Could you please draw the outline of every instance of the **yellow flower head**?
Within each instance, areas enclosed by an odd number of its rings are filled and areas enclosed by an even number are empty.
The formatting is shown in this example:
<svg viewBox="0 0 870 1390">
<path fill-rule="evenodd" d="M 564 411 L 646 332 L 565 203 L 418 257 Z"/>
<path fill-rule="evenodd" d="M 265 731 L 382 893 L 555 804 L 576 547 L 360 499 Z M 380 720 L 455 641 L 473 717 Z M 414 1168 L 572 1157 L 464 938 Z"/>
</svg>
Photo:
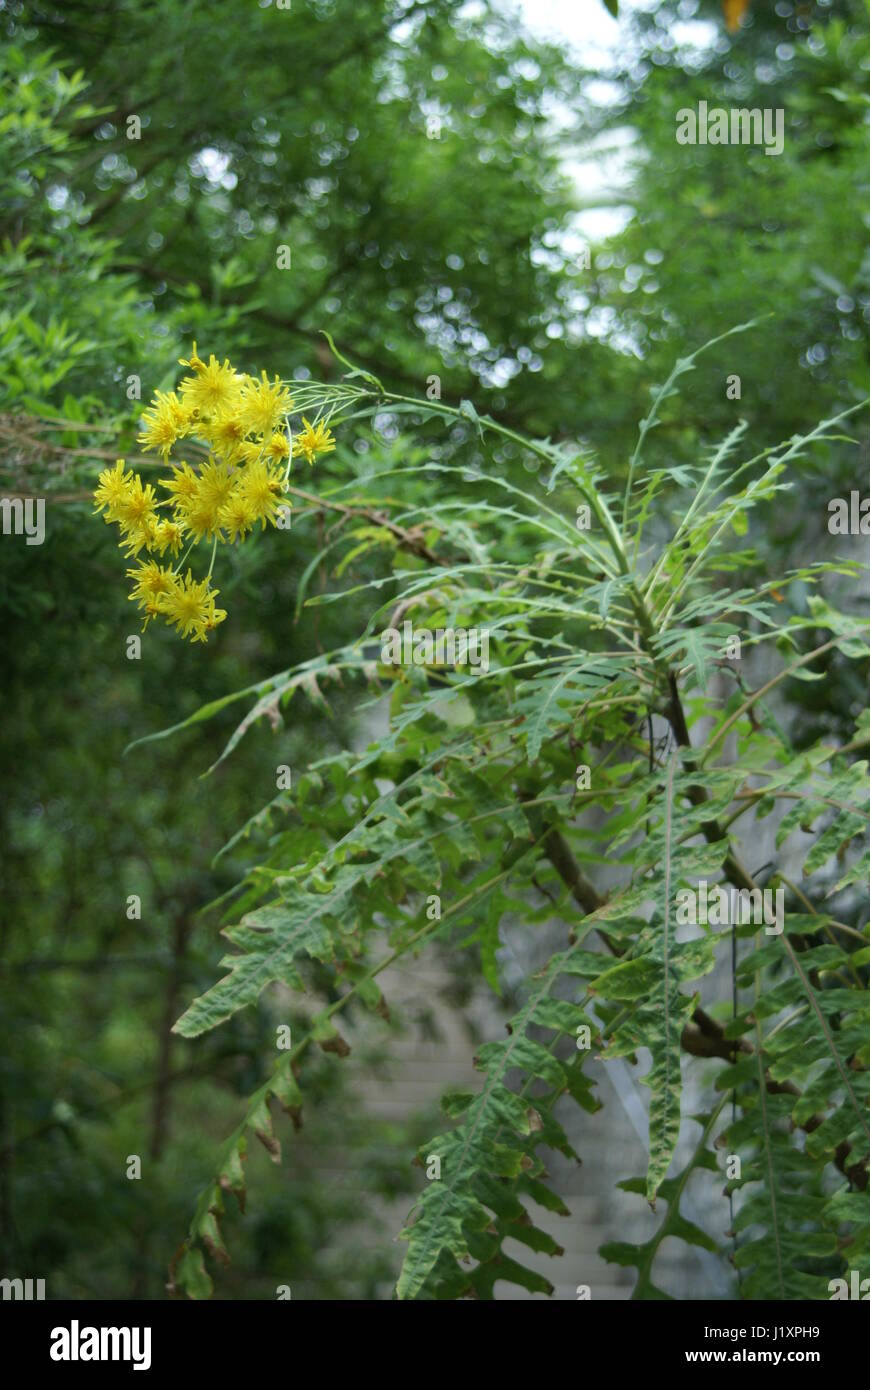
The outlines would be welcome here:
<svg viewBox="0 0 870 1390">
<path fill-rule="evenodd" d="M 113 522 L 119 520 L 119 510 L 127 500 L 135 477 L 131 471 L 125 471 L 124 460 L 118 459 L 113 469 L 105 469 L 99 474 L 98 485 L 94 494 L 96 511 L 106 509 L 105 522 Z"/>
<path fill-rule="evenodd" d="M 167 549 L 174 556 L 179 555 L 185 536 L 185 527 L 179 520 L 160 519 L 155 524 L 151 543 L 148 548 L 162 556 Z"/>
<path fill-rule="evenodd" d="M 286 434 L 276 431 L 265 444 L 264 450 L 266 458 L 277 464 L 282 464 L 287 460 L 290 454 L 290 445 Z"/>
<path fill-rule="evenodd" d="M 123 553 L 130 558 L 134 557 L 144 548 L 149 551 L 155 548 L 157 539 L 158 528 L 160 524 L 155 513 L 150 513 L 141 523 L 128 528 L 122 532 L 122 537 L 119 543 Z"/>
<path fill-rule="evenodd" d="M 259 381 L 248 377 L 242 395 L 241 416 L 245 435 L 254 434 L 262 438 L 270 436 L 278 430 L 285 417 L 293 410 L 293 400 L 289 391 L 277 376 L 271 385 L 264 370 Z"/>
<path fill-rule="evenodd" d="M 225 409 L 216 413 L 210 423 L 202 427 L 201 433 L 207 438 L 215 453 L 228 463 L 236 462 L 241 456 L 246 431 L 237 409 Z"/>
<path fill-rule="evenodd" d="M 237 482 L 229 499 L 220 512 L 220 524 L 226 531 L 231 542 L 243 539 L 252 528 L 258 518 L 257 513 L 248 498 L 242 485 Z"/>
<path fill-rule="evenodd" d="M 156 391 L 154 401 L 156 402 L 143 413 L 144 431 L 137 437 L 145 452 L 150 449 L 158 450 L 166 459 L 174 443 L 189 431 L 193 422 L 193 413 L 177 396 L 175 392 L 167 393 Z"/>
<path fill-rule="evenodd" d="M 188 409 L 197 411 L 201 416 L 211 417 L 218 411 L 232 411 L 240 401 L 242 385 L 246 379 L 235 372 L 227 359 L 221 366 L 212 354 L 207 365 L 201 363 L 195 370 L 195 375 L 186 377 L 182 380 L 180 388 L 183 402 Z"/>
<path fill-rule="evenodd" d="M 143 487 L 141 479 L 138 475 L 134 475 L 123 499 L 116 506 L 116 518 L 124 534 L 139 530 L 144 526 L 157 520 L 155 509 L 156 499 L 152 485 L 148 484 Z"/>
<path fill-rule="evenodd" d="M 128 577 L 136 581 L 130 596 L 131 601 L 135 601 L 142 609 L 158 601 L 162 596 L 171 592 L 173 580 L 172 571 L 152 560 L 138 564 L 137 568 L 127 570 Z"/>
<path fill-rule="evenodd" d="M 197 582 L 189 569 L 183 581 L 178 575 L 173 575 L 169 591 L 158 599 L 160 612 L 171 626 L 175 627 L 182 637 L 190 636 L 192 641 L 207 641 L 208 633 L 226 618 L 226 611 L 215 608 L 215 600 L 219 591 L 210 589 L 209 578 Z"/>
<path fill-rule="evenodd" d="M 101 472 L 94 493 L 94 509 L 119 526 L 121 551 L 131 558 L 147 553 L 126 571 L 133 583 L 130 597 L 144 613 L 143 629 L 156 617 L 162 618 L 183 637 L 202 642 L 227 616 L 215 603 L 219 592 L 210 587 L 216 547 L 212 548 L 209 575 L 198 581 L 189 568 L 183 578 L 168 560 L 205 538 L 232 543 L 244 540 L 258 525 L 278 524 L 287 504 L 284 489 L 293 449 L 286 422 L 294 409 L 290 388 L 276 375 L 271 382 L 264 371 L 258 378 L 236 372 L 227 358 L 221 364 L 212 353 L 206 363 L 193 343 L 190 357 L 179 361 L 189 371 L 174 392 L 158 391 L 142 415 L 140 445 L 163 456 L 169 476 L 159 479 L 160 496 L 121 460 Z M 303 417 L 304 430 L 296 437 L 298 449 L 310 462 L 337 447 L 326 418 L 312 424 Z M 192 433 L 212 449 L 205 464 L 170 461 L 173 444 Z"/>
<path fill-rule="evenodd" d="M 197 540 L 207 536 L 221 536 L 220 513 L 232 494 L 236 473 L 226 462 L 210 460 L 204 464 L 196 478 L 195 490 L 188 496 L 179 496 L 177 504 L 177 517 Z"/>
<path fill-rule="evenodd" d="M 264 530 L 267 521 L 275 522 L 283 489 L 283 479 L 279 473 L 270 469 L 263 459 L 248 465 L 241 475 L 238 487 L 240 493 L 244 498 L 253 520 L 260 520 Z"/>
<path fill-rule="evenodd" d="M 304 454 L 309 464 L 313 464 L 314 459 L 318 454 L 327 453 L 335 449 L 335 442 L 330 429 L 320 420 L 313 427 L 303 415 L 304 430 L 295 436 L 295 447 Z"/>
<path fill-rule="evenodd" d="M 177 506 L 184 501 L 195 497 L 198 485 L 198 476 L 187 462 L 181 462 L 174 470 L 170 478 L 159 479 L 159 485 L 169 492 L 172 503 Z"/>
</svg>

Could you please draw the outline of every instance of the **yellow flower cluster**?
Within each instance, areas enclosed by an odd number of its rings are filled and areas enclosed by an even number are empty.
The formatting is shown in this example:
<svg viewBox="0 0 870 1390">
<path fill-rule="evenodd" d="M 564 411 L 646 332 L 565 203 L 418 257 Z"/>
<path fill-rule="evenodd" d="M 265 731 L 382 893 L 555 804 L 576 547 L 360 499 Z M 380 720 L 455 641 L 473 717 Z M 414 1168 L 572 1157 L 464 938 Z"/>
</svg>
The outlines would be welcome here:
<svg viewBox="0 0 870 1390">
<path fill-rule="evenodd" d="M 302 419 L 303 428 L 293 436 L 288 422 L 294 406 L 290 391 L 277 376 L 271 384 L 265 372 L 258 378 L 236 372 L 227 359 L 221 365 L 212 354 L 207 364 L 198 356 L 195 342 L 190 358 L 180 361 L 190 372 L 173 392 L 158 392 L 143 416 L 142 448 L 161 455 L 171 474 L 158 480 L 163 496 L 120 461 L 101 473 L 94 496 L 96 510 L 103 512 L 105 521 L 119 525 L 121 550 L 131 559 L 147 553 L 127 575 L 134 581 L 131 599 L 145 612 L 144 625 L 158 616 L 193 641 L 206 641 L 209 632 L 225 619 L 227 613 L 214 604 L 219 591 L 211 588 L 211 576 L 217 544 L 242 541 L 258 525 L 279 524 L 293 451 L 298 451 L 309 461 L 336 448 L 326 421 Z M 183 565 L 192 547 L 204 540 L 212 540 L 211 566 L 205 579 L 196 580 L 190 569 L 182 576 Z M 170 458 L 175 445 L 186 439 L 205 456 L 197 466 Z M 174 562 L 184 547 L 184 556 L 175 564 L 157 563 L 167 554 Z"/>
</svg>

